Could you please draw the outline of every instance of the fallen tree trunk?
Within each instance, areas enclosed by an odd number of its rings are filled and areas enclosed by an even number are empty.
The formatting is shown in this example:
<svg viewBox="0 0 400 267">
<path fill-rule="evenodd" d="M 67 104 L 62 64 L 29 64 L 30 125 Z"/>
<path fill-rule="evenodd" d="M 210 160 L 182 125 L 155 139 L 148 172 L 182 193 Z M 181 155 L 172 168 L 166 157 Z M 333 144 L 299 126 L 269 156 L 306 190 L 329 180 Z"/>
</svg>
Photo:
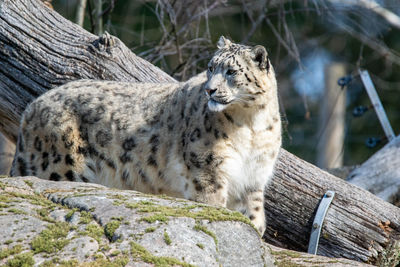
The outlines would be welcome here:
<svg viewBox="0 0 400 267">
<path fill-rule="evenodd" d="M 98 38 L 66 20 L 53 11 L 43 6 L 40 2 L 27 0 L 0 0 L 0 128 L 11 140 L 16 140 L 18 121 L 25 106 L 43 92 L 68 81 L 83 78 L 128 81 L 164 82 L 174 80 L 156 67 L 132 54 L 126 46 L 116 38 L 106 35 Z M 267 231 L 263 237 L 270 243 L 300 251 L 306 251 L 312 223 L 319 201 L 327 189 L 336 191 L 336 196 L 328 213 L 323 229 L 318 254 L 336 257 L 343 257 L 371 263 L 394 262 L 399 261 L 397 251 L 400 229 L 400 210 L 367 192 L 349 184 L 282 150 L 274 179 L 266 192 L 266 201 Z"/>
<path fill-rule="evenodd" d="M 398 136 L 373 155 L 359 167 L 353 170 L 348 176 L 348 182 L 356 185 L 374 194 L 384 200 L 394 204 L 400 207 L 400 168 L 397 166 L 400 166 L 400 136 Z"/>
<path fill-rule="evenodd" d="M 112 38 L 106 34 L 99 38 L 73 23 L 67 20 L 37 0 L 29 1 L 0 0 L 0 129 L 11 140 L 15 142 L 20 117 L 27 104 L 43 93 L 52 88 L 73 80 L 86 79 L 114 80 L 132 82 L 174 82 L 175 80 L 155 66 L 135 55 L 117 38 Z"/>
<path fill-rule="evenodd" d="M 267 219 L 267 230 L 264 236 L 267 242 L 278 246 L 296 250 L 307 251 L 308 242 L 314 217 L 320 201 L 326 191 L 331 190 L 335 192 L 335 196 L 325 218 L 319 244 L 318 254 L 333 257 L 343 257 L 371 263 L 397 262 L 400 260 L 398 252 L 400 248 L 399 238 L 400 230 L 400 209 L 364 190 L 348 183 L 296 157 L 285 150 L 281 150 L 279 161 L 276 167 L 275 176 L 265 194 L 265 207 Z"/>
</svg>

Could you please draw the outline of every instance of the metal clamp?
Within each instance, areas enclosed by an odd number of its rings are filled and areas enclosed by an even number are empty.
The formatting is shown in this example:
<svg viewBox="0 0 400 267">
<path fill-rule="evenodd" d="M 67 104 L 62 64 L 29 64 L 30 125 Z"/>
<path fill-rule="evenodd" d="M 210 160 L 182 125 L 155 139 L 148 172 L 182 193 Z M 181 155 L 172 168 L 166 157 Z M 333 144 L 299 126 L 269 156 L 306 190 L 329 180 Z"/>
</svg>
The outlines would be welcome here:
<svg viewBox="0 0 400 267">
<path fill-rule="evenodd" d="M 335 193 L 334 191 L 327 191 L 324 195 L 320 203 L 316 214 L 313 223 L 310 237 L 308 249 L 308 253 L 313 254 L 317 254 L 318 245 L 323 222 L 328 209 L 334 197 Z"/>
</svg>

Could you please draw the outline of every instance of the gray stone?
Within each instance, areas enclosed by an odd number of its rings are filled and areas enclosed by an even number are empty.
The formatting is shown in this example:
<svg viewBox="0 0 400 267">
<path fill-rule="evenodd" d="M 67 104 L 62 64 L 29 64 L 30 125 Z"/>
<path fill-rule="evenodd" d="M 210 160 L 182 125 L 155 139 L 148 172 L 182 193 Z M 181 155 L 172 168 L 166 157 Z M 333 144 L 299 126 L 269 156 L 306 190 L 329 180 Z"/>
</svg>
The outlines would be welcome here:
<svg viewBox="0 0 400 267">
<path fill-rule="evenodd" d="M 159 262 L 169 265 L 189 264 L 197 266 L 263 266 L 267 264 L 261 238 L 244 216 L 221 208 L 207 206 L 199 203 L 167 197 L 147 195 L 138 192 L 109 189 L 99 185 L 81 183 L 45 181 L 32 177 L 18 178 L 4 178 L 0 180 L 3 196 L 0 234 L 1 240 L 11 240 L 6 243 L 1 244 L 1 248 L 12 248 L 19 242 L 25 250 L 20 253 L 31 250 L 36 265 L 47 263 L 55 264 L 64 261 L 74 260 L 79 263 L 98 261 L 104 263 L 120 261 L 129 266 L 150 266 L 154 263 Z M 68 232 L 56 238 L 62 244 L 49 251 L 42 251 L 32 246 L 34 240 L 40 240 L 42 233 L 58 223 L 63 223 Z M 3 259 L 2 264 L 19 254 L 15 253 Z M 100 231 L 96 236 L 92 230 Z"/>
<path fill-rule="evenodd" d="M 186 200 L 163 196 L 148 195 L 138 192 L 109 189 L 100 185 L 70 182 L 55 182 L 43 180 L 34 177 L 0 178 L 0 265 L 6 265 L 15 258 L 27 263 L 34 263 L 34 267 L 42 264 L 46 266 L 90 264 L 89 266 L 223 266 L 286 266 L 290 264 L 309 266 L 318 262 L 321 266 L 329 266 L 333 262 L 338 266 L 365 266 L 364 264 L 342 259 L 338 260 L 280 249 L 266 244 L 260 237 L 247 218 L 236 212 Z"/>
</svg>

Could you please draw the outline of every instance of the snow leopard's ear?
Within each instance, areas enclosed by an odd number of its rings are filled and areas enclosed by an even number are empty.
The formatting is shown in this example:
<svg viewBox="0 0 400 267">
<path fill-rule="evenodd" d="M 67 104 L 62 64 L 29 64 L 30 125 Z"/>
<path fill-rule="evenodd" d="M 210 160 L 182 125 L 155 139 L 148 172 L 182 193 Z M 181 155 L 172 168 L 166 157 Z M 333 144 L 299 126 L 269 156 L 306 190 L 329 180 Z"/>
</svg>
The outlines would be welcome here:
<svg viewBox="0 0 400 267">
<path fill-rule="evenodd" d="M 221 49 L 225 47 L 229 47 L 231 45 L 231 41 L 223 36 L 221 36 L 218 41 L 217 44 L 218 49 Z"/>
<path fill-rule="evenodd" d="M 267 51 L 266 50 L 263 46 L 259 45 L 257 45 L 253 47 L 251 51 L 253 60 L 257 63 L 260 69 L 262 70 L 266 69 L 268 71 L 270 67 L 270 64 Z"/>
</svg>

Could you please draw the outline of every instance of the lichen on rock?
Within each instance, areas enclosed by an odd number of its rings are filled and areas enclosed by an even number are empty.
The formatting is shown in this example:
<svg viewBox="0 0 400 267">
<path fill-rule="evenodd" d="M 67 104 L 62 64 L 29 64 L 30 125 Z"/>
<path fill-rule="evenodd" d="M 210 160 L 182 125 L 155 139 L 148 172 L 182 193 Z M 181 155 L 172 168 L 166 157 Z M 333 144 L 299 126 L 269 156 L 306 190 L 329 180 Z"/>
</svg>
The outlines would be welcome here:
<svg viewBox="0 0 400 267">
<path fill-rule="evenodd" d="M 0 265 L 18 266 L 24 262 L 31 266 L 121 266 L 145 263 L 157 266 L 237 266 L 246 264 L 251 257 L 253 266 L 264 266 L 265 262 L 263 251 L 259 249 L 262 241 L 248 219 L 239 213 L 186 200 L 143 194 L 138 192 L 109 189 L 99 185 L 81 183 L 45 181 L 32 177 L 22 178 L 2 178 L 0 190 L 0 224 L 8 226 L 0 230 L 0 240 L 5 240 L 0 246 Z M 226 251 L 234 251 L 233 246 L 240 247 L 241 255 L 228 255 Z M 235 235 L 219 235 L 222 229 L 226 232 L 235 232 Z"/>
</svg>

